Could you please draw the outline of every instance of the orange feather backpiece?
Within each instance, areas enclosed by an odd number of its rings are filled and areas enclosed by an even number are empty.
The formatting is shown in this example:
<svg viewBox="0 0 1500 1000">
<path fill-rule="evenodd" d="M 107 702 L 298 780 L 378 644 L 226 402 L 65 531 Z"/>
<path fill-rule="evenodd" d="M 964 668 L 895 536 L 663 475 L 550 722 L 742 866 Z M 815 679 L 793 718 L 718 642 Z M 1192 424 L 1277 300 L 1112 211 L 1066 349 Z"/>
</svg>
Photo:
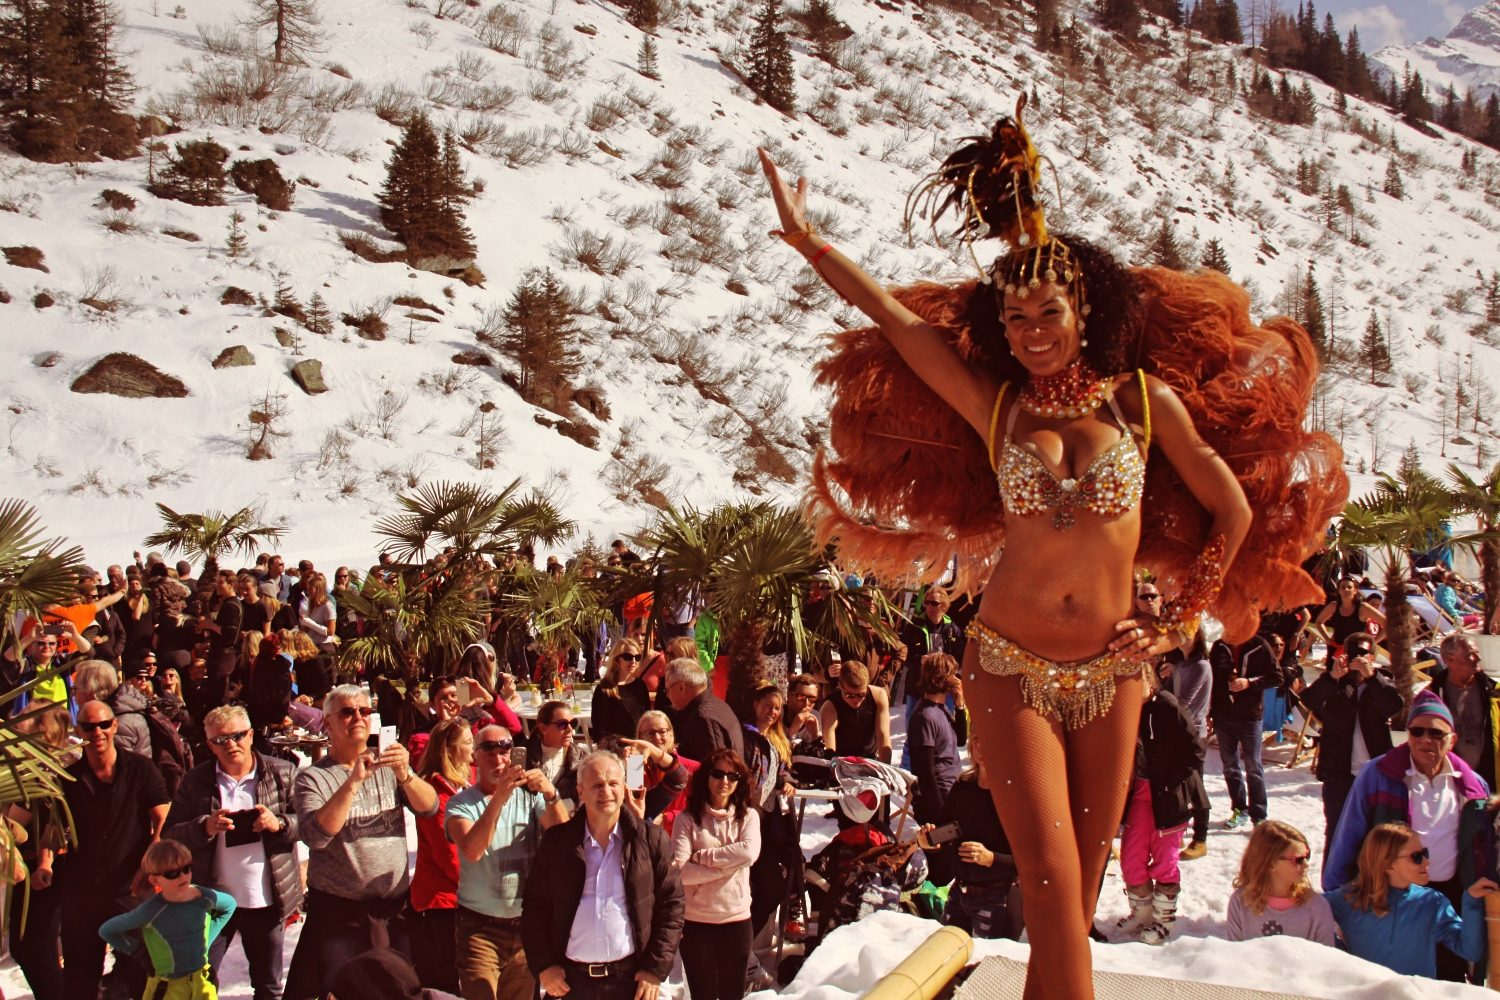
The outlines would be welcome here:
<svg viewBox="0 0 1500 1000">
<path fill-rule="evenodd" d="M 1254 633 L 1260 609 L 1316 602 L 1323 591 L 1299 566 L 1322 542 L 1325 528 L 1348 499 L 1341 450 L 1329 435 L 1302 426 L 1319 367 L 1307 332 L 1287 318 L 1253 324 L 1245 291 L 1214 270 L 1188 274 L 1155 267 L 1135 270 L 1145 289 L 1146 317 L 1140 341 L 1126 356 L 1170 386 L 1182 399 L 1201 437 L 1225 459 L 1246 493 L 1255 519 L 1210 613 L 1224 623 L 1226 637 L 1235 642 Z M 838 537 L 842 558 L 891 582 L 938 579 L 956 553 L 959 591 L 977 591 L 987 580 L 1004 546 L 1004 514 L 983 439 L 910 371 L 878 329 L 871 327 L 834 334 L 832 354 L 817 366 L 817 380 L 835 392 L 830 419 L 830 455 L 818 456 L 807 505 L 822 540 Z M 1209 518 L 1159 452 L 1149 461 L 1138 566 L 1149 568 L 1169 591 L 1180 584 L 1206 543 Z M 934 326 L 966 360 L 978 355 L 966 314 L 975 284 L 923 283 L 893 292 L 900 301 Z"/>
</svg>

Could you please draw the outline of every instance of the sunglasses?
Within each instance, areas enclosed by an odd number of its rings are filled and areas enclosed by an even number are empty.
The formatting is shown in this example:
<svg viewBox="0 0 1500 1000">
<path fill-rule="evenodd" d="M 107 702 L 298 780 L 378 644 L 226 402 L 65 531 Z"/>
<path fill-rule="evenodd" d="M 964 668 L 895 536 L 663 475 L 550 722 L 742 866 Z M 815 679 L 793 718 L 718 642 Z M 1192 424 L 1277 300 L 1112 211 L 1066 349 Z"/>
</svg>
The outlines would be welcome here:
<svg viewBox="0 0 1500 1000">
<path fill-rule="evenodd" d="M 641 658 L 640 654 L 622 653 L 617 656 L 617 659 L 631 661 L 639 661 Z"/>
<path fill-rule="evenodd" d="M 841 688 L 840 692 L 845 699 L 854 702 L 858 702 L 864 700 L 868 695 L 868 691 L 860 691 L 856 692 Z"/>
<path fill-rule="evenodd" d="M 246 730 L 237 732 L 225 733 L 208 739 L 209 743 L 215 746 L 224 747 L 232 743 L 238 743 L 251 735 L 251 730 Z"/>
<path fill-rule="evenodd" d="M 556 719 L 546 724 L 558 729 L 568 729 L 572 728 L 574 719 Z"/>
<path fill-rule="evenodd" d="M 942 603 L 940 601 L 932 600 L 927 600 L 923 602 L 924 606 L 942 606 Z"/>
<path fill-rule="evenodd" d="M 80 722 L 79 727 L 83 732 L 90 733 L 101 730 L 107 731 L 113 728 L 116 720 L 110 719 L 97 722 Z"/>
<path fill-rule="evenodd" d="M 373 715 L 373 709 L 367 706 L 344 706 L 339 711 L 339 717 L 347 721 L 351 721 L 357 717 L 367 719 Z"/>
<path fill-rule="evenodd" d="M 1420 865 L 1428 861 L 1431 852 L 1426 847 L 1412 852 L 1408 855 L 1399 855 L 1398 858 L 1408 858 L 1414 864 Z"/>
<path fill-rule="evenodd" d="M 1307 854 L 1292 856 L 1283 856 L 1280 860 L 1291 862 L 1301 868 L 1306 868 L 1310 861 L 1310 855 Z"/>
<path fill-rule="evenodd" d="M 174 880 L 183 876 L 191 874 L 192 867 L 190 864 L 180 867 L 166 870 L 154 873 L 149 873 L 164 880 Z"/>
<path fill-rule="evenodd" d="M 1161 596 L 1159 593 L 1149 593 L 1145 594 L 1138 594 L 1137 599 L 1145 601 L 1150 601 L 1159 600 Z"/>
<path fill-rule="evenodd" d="M 1433 727 L 1415 726 L 1409 726 L 1407 730 L 1408 738 L 1429 738 L 1441 740 L 1449 735 L 1449 731 Z"/>
<path fill-rule="evenodd" d="M 721 781 L 733 784 L 737 784 L 740 780 L 739 773 L 714 769 L 710 771 L 710 778 Z"/>
<path fill-rule="evenodd" d="M 478 742 L 477 747 L 480 751 L 490 753 L 503 753 L 508 752 L 513 748 L 514 744 L 512 740 L 483 740 Z"/>
</svg>

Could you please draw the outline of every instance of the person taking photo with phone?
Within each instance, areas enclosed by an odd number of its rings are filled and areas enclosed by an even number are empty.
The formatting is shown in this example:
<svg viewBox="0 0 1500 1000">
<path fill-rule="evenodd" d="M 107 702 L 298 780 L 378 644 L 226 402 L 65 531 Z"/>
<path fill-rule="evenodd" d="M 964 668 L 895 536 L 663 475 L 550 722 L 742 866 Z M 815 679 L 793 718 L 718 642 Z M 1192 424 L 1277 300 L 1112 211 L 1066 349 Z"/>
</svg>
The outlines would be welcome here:
<svg viewBox="0 0 1500 1000">
<path fill-rule="evenodd" d="M 443 823 L 447 839 L 455 846 L 459 864 L 454 935 L 459 993 L 466 1000 L 528 1000 L 536 993 L 536 981 L 526 963 L 520 928 L 523 890 L 543 831 L 569 819 L 568 805 L 540 769 L 524 767 L 525 749 L 515 747 L 510 732 L 498 725 L 483 726 L 472 746 L 477 782 L 456 792 L 447 802 Z"/>
<path fill-rule="evenodd" d="M 1321 783 L 1325 830 L 1323 855 L 1326 859 L 1333 834 L 1356 776 L 1368 761 L 1392 749 L 1391 720 L 1403 710 L 1403 699 L 1389 675 L 1376 667 L 1373 637 L 1362 632 L 1347 635 L 1342 651 L 1333 655 L 1329 669 L 1315 680 L 1302 695 L 1303 704 L 1323 725 L 1315 775 Z"/>
<path fill-rule="evenodd" d="M 253 731 L 245 709 L 233 705 L 216 707 L 204 718 L 205 739 L 214 759 L 195 766 L 183 777 L 168 812 L 164 836 L 184 844 L 192 856 L 192 883 L 229 895 L 237 905 L 222 933 L 212 942 L 207 956 L 215 979 L 231 942 L 238 935 L 247 963 L 254 1000 L 280 1000 L 283 986 L 283 937 L 286 921 L 302 907 L 303 891 L 297 855 L 298 823 L 292 804 L 293 766 L 285 761 L 257 753 L 252 747 Z"/>
<path fill-rule="evenodd" d="M 407 749 L 398 742 L 370 748 L 373 712 L 367 692 L 354 685 L 340 685 L 329 692 L 322 707 L 330 745 L 323 759 L 296 773 L 293 793 L 301 840 L 308 846 L 306 921 L 289 969 L 286 1000 L 310 1000 L 330 992 L 333 975 L 343 963 L 372 947 L 385 944 L 406 954 L 410 950 L 404 914 L 408 892 L 407 848 L 403 807 L 420 817 L 436 814 L 438 801 L 435 789 L 412 770 Z"/>
</svg>

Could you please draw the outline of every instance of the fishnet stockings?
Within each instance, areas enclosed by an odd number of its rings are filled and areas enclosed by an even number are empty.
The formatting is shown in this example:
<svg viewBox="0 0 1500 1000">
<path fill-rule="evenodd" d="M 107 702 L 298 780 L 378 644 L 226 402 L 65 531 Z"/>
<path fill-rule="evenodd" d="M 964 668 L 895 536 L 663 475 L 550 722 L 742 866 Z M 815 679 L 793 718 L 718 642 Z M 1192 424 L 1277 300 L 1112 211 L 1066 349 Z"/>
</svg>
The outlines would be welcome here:
<svg viewBox="0 0 1500 1000">
<path fill-rule="evenodd" d="M 987 675 L 979 666 L 976 646 L 971 643 L 964 659 L 965 693 L 972 712 L 972 730 L 980 745 L 996 807 L 1016 861 L 1024 902 L 1026 930 L 1032 948 L 1024 1000 L 1087 1000 L 1093 996 L 1089 931 L 1098 897 L 1100 877 L 1127 799 L 1144 688 L 1139 675 L 1118 678 L 1116 695 L 1108 711 L 1078 730 L 1069 731 L 1023 704 L 1019 677 Z"/>
</svg>

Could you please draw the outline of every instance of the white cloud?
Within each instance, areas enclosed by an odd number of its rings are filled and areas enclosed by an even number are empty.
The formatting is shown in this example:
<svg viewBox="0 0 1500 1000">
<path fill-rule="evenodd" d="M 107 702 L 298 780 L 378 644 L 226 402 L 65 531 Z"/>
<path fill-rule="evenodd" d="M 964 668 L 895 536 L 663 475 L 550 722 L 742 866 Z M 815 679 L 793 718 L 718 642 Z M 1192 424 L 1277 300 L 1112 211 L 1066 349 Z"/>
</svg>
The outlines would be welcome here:
<svg viewBox="0 0 1500 1000">
<path fill-rule="evenodd" d="M 1453 29 L 1473 5 L 1449 0 L 1441 0 L 1438 6 L 1438 23 L 1431 34 L 1441 38 Z"/>
<path fill-rule="evenodd" d="M 1409 30 L 1405 19 L 1394 12 L 1385 3 L 1346 12 L 1340 16 L 1340 26 L 1346 30 L 1351 26 L 1358 28 L 1361 45 L 1368 53 L 1387 45 L 1403 45 L 1408 43 Z"/>
</svg>

